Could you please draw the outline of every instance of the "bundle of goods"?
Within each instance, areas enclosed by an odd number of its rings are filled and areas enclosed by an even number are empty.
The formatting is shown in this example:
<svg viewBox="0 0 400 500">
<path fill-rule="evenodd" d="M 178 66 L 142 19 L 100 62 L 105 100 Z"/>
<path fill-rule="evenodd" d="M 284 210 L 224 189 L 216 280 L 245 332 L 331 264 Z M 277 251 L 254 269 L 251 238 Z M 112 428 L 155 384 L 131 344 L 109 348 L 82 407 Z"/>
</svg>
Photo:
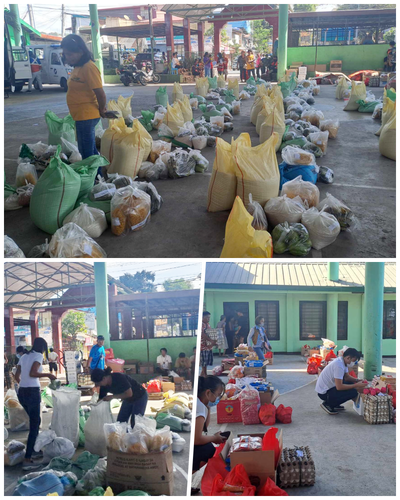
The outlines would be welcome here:
<svg viewBox="0 0 400 500">
<path fill-rule="evenodd" d="M 368 424 L 387 424 L 392 422 L 393 418 L 393 397 L 387 394 L 382 394 L 376 395 L 366 394 L 363 399 L 364 399 L 364 418 Z"/>
<path fill-rule="evenodd" d="M 106 253 L 104 251 L 83 229 L 73 222 L 69 222 L 54 233 L 49 245 L 49 254 L 51 258 L 101 258 L 106 257 Z"/>
<path fill-rule="evenodd" d="M 6 235 L 4 237 L 4 257 L 9 258 L 25 258 L 25 256 L 23 252 L 18 246 L 11 238 Z"/>
<path fill-rule="evenodd" d="M 234 379 L 243 378 L 244 376 L 244 367 L 242 366 L 234 366 L 230 371 L 228 375 L 229 380 Z"/>
<path fill-rule="evenodd" d="M 242 421 L 244 425 L 251 425 L 260 423 L 258 411 L 260 402 L 260 397 L 258 391 L 253 388 L 247 385 L 241 392 L 239 396 L 241 414 L 242 416 Z"/>
<path fill-rule="evenodd" d="M 213 340 L 217 343 L 217 348 L 222 348 L 225 344 L 223 328 L 217 328 L 215 329 L 208 329 L 206 330 L 206 334 Z"/>
<path fill-rule="evenodd" d="M 137 231 L 149 222 L 151 210 L 151 198 L 148 194 L 141 190 L 132 186 L 128 186 L 117 190 L 111 201 L 111 220 L 112 232 L 118 236 L 131 231 Z"/>
<path fill-rule="evenodd" d="M 308 358 L 307 361 L 307 365 L 308 365 L 307 369 L 307 373 L 310 374 L 316 374 L 318 373 L 318 369 L 321 365 L 323 360 L 322 356 L 313 354 L 315 355 Z"/>
<path fill-rule="evenodd" d="M 281 254 L 287 252 L 295 256 L 306 256 L 311 249 L 312 244 L 309 233 L 305 226 L 300 223 L 292 223 L 284 222 L 276 226 L 272 232 L 273 246 L 275 254 Z"/>
<path fill-rule="evenodd" d="M 158 379 L 152 379 L 154 380 L 150 380 L 147 384 L 146 389 L 148 393 L 161 393 L 161 381 Z"/>
<path fill-rule="evenodd" d="M 29 429 L 29 419 L 28 415 L 25 410 L 20 403 L 17 395 L 15 391 L 11 389 L 9 389 L 6 394 L 4 400 L 4 404 L 8 411 L 9 423 L 9 430 L 13 432 L 25 431 Z"/>
<path fill-rule="evenodd" d="M 243 435 L 233 439 L 231 448 L 230 448 L 228 456 L 234 452 L 244 452 L 249 451 L 262 450 L 262 438 L 257 436 L 245 436 Z"/>
<path fill-rule="evenodd" d="M 4 446 L 4 466 L 14 466 L 24 461 L 26 449 L 24 444 L 18 441 L 12 440 L 8 444 Z"/>
<path fill-rule="evenodd" d="M 309 447 L 283 448 L 278 467 L 278 485 L 283 488 L 313 486 L 315 483 L 315 465 Z"/>
</svg>

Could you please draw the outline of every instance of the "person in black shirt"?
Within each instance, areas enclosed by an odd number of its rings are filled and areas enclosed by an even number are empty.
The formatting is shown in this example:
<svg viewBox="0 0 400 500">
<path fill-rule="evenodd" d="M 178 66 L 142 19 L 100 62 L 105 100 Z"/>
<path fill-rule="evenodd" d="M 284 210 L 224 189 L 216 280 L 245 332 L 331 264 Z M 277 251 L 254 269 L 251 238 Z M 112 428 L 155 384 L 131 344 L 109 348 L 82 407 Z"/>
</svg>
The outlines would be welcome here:
<svg viewBox="0 0 400 500">
<path fill-rule="evenodd" d="M 128 375 L 121 373 L 112 373 L 110 367 L 104 370 L 96 368 L 92 371 L 91 380 L 95 383 L 96 387 L 100 387 L 99 400 L 110 401 L 113 399 L 121 399 L 122 403 L 117 420 L 119 422 L 128 422 L 131 418 L 131 427 L 133 428 L 135 424 L 135 415 L 144 415 L 148 399 L 147 392 L 144 387 L 137 382 Z"/>
</svg>

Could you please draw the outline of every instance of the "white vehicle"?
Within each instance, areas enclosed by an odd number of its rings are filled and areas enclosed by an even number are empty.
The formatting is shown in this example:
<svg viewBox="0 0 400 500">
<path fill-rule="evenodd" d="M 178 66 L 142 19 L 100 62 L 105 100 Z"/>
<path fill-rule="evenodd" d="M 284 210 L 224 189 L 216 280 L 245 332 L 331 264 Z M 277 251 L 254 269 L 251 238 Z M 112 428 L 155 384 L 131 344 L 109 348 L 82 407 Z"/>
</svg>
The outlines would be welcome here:
<svg viewBox="0 0 400 500">
<path fill-rule="evenodd" d="M 34 56 L 40 60 L 42 71 L 41 75 L 43 84 L 53 84 L 60 85 L 66 93 L 68 89 L 68 80 L 72 72 L 73 68 L 63 63 L 62 54 L 62 50 L 59 44 L 55 45 L 55 44 L 50 45 L 44 44 L 41 45 L 37 44 L 26 47 L 33 52 Z"/>
<path fill-rule="evenodd" d="M 27 84 L 30 78 L 32 78 L 31 68 L 29 58 L 28 51 L 29 50 L 25 47 L 12 46 L 12 52 L 13 58 L 14 64 L 13 62 L 15 73 L 15 92 L 19 92 L 22 90 L 23 86 Z"/>
</svg>

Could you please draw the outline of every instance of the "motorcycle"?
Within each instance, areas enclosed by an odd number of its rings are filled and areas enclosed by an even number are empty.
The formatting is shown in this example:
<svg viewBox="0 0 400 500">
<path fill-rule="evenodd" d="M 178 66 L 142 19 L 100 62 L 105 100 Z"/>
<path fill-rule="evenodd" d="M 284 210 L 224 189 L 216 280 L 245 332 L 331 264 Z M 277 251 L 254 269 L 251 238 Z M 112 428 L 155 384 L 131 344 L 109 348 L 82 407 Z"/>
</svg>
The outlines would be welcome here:
<svg viewBox="0 0 400 500">
<path fill-rule="evenodd" d="M 147 85 L 147 83 L 159 83 L 161 80 L 161 76 L 153 71 L 153 69 L 151 63 L 147 63 L 147 64 L 143 66 L 141 70 L 139 70 L 139 75 L 140 83 L 143 85 Z"/>
<path fill-rule="evenodd" d="M 130 65 L 121 68 L 118 72 L 120 75 L 120 80 L 125 86 L 129 86 L 131 84 L 140 84 L 145 86 L 149 83 L 159 83 L 161 80 L 161 76 L 153 72 L 151 65 L 147 65 L 145 68 L 139 69 L 134 65 Z"/>
</svg>

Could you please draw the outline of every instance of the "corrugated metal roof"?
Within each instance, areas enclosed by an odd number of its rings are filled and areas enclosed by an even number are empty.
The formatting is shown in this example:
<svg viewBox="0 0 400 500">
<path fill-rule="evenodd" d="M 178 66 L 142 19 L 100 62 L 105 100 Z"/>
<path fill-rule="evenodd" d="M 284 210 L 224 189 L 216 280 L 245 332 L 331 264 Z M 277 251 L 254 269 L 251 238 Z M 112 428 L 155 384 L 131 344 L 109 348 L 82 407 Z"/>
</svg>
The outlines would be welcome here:
<svg viewBox="0 0 400 500">
<path fill-rule="evenodd" d="M 246 263 L 236 262 L 232 263 L 216 262 L 206 264 L 205 284 L 209 289 L 214 286 L 228 288 L 230 284 L 233 288 L 242 287 L 254 287 L 258 286 L 275 288 L 304 288 L 309 287 L 358 289 L 357 291 L 363 291 L 365 280 L 365 263 L 339 263 L 339 281 L 333 282 L 328 279 L 328 263 L 260 263 L 256 262 Z M 396 263 L 385 263 L 385 278 L 384 283 L 385 289 L 396 289 Z"/>
</svg>

